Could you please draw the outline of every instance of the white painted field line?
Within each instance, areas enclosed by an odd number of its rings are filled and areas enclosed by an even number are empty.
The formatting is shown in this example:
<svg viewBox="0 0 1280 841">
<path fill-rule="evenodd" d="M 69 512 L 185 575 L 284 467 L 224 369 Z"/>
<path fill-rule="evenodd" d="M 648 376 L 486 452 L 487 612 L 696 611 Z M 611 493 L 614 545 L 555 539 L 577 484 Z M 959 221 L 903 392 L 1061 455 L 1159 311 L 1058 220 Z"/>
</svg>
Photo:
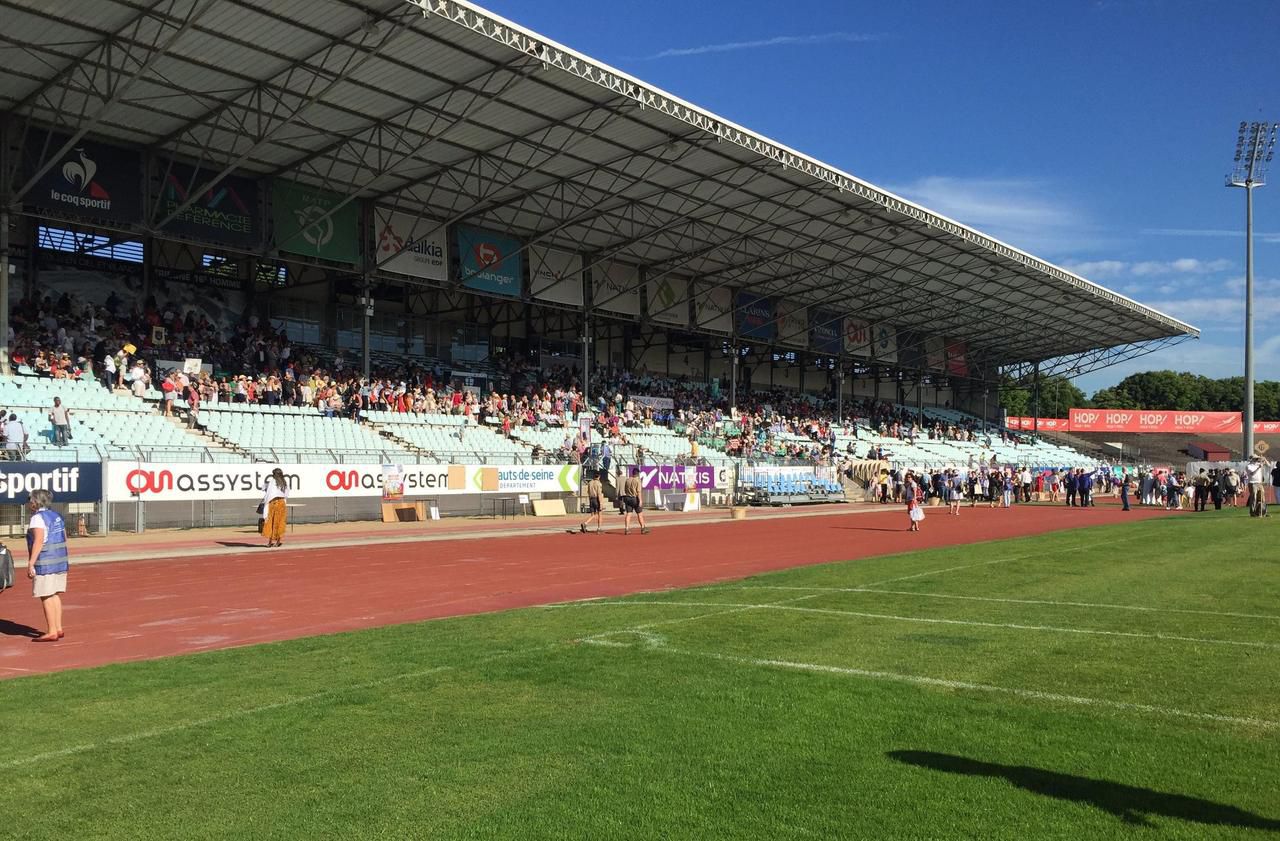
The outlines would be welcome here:
<svg viewBox="0 0 1280 841">
<path fill-rule="evenodd" d="M 455 670 L 458 666 L 442 665 L 425 669 L 394 674 L 355 684 L 350 684 L 309 694 L 290 697 L 271 703 L 237 709 L 215 715 L 132 732 L 0 762 L 0 771 L 89 752 L 103 748 L 125 745 L 278 710 L 290 708 L 342 696 L 349 692 L 366 690 Z M 559 648 L 561 643 L 517 651 L 507 652 L 480 659 L 472 663 L 484 663 L 501 659 L 552 650 Z"/>
<path fill-rule="evenodd" d="M 872 593 L 922 597 L 927 598 L 1018 604 L 1125 610 L 1141 612 L 1201 615 L 1225 618 L 1238 618 L 1280 621 L 1280 615 L 1260 614 L 1199 609 L 1154 607 L 1150 606 L 1051 600 L 1020 599 L 878 589 L 870 587 L 812 587 L 769 585 L 751 585 L 739 588 L 745 590 L 776 590 L 835 593 Z"/>
<path fill-rule="evenodd" d="M 929 624 L 935 624 L 1028 631 L 1104 636 L 1244 647 L 1280 650 L 1280 643 L 1215 639 L 1163 634 L 1013 623 L 1004 623 L 925 617 L 919 617 L 824 608 L 804 607 L 786 603 L 741 604 L 646 600 L 621 602 L 591 602 L 592 606 L 663 605 L 702 607 L 720 605 L 741 610 L 780 610 L 806 613 Z"/>
<path fill-rule="evenodd" d="M 746 666 L 828 674 L 887 682 L 1006 695 L 1030 700 L 1143 713 L 1170 717 L 1273 729 L 1280 728 L 1280 721 L 1184 710 L 1156 705 L 1111 700 L 1021 688 L 1016 688 L 883 671 L 772 659 L 743 657 L 721 653 L 673 648 L 661 642 L 646 641 L 646 649 L 672 654 L 704 658 Z M 613 647 L 631 647 L 607 639 L 601 641 L 583 640 L 591 644 L 607 644 Z"/>
</svg>

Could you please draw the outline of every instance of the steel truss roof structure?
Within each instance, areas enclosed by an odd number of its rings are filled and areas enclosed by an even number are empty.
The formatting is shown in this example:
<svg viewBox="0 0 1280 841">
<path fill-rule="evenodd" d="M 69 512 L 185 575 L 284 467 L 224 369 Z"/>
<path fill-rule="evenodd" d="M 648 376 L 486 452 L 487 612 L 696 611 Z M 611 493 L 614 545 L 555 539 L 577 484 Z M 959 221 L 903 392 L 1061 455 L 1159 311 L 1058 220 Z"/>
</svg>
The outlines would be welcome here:
<svg viewBox="0 0 1280 841">
<path fill-rule="evenodd" d="M 1197 329 L 730 122 L 461 0 L 0 0 L 0 102 L 11 138 L 48 125 L 73 133 L 64 150 L 87 134 L 198 163 L 223 177 L 234 172 L 293 180 L 337 191 L 351 201 L 374 200 L 442 225 L 465 221 L 585 254 L 587 267 L 615 259 L 643 265 L 647 281 L 670 274 L 697 281 L 697 294 L 727 286 L 929 335 L 963 339 L 984 368 L 1078 374 L 1197 335 Z M 14 207 L 37 179 L 9 161 L 0 186 Z M 154 219 L 153 234 L 169 219 Z"/>
</svg>

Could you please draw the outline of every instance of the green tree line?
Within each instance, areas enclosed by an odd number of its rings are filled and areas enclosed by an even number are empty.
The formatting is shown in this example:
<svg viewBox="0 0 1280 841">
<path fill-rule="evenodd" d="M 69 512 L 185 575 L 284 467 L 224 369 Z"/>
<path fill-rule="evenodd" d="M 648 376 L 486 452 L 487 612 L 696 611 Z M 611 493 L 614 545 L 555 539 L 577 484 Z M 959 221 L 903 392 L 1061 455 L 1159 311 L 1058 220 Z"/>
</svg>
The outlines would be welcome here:
<svg viewBox="0 0 1280 841">
<path fill-rule="evenodd" d="M 1066 377 L 1046 377 L 1040 382 L 1039 417 L 1067 417 L 1070 408 L 1105 408 L 1189 411 L 1243 411 L 1244 381 L 1242 377 L 1214 379 L 1185 372 L 1153 371 L 1130 375 L 1112 387 L 1097 390 L 1090 399 Z M 1280 420 L 1280 381 L 1255 381 L 1255 418 L 1261 420 Z M 1000 388 L 1001 404 L 1010 416 L 1030 416 L 1032 412 L 1032 391 L 1028 385 L 1007 380 Z"/>
</svg>

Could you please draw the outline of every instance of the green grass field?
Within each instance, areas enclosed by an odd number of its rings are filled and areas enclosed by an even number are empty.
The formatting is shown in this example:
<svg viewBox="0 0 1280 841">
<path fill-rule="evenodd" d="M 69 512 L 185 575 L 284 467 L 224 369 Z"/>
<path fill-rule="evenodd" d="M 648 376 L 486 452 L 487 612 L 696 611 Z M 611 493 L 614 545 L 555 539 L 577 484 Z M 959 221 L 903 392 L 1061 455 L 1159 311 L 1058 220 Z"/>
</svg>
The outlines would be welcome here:
<svg viewBox="0 0 1280 841">
<path fill-rule="evenodd" d="M 819 566 L 724 585 L 404 626 L 0 683 L 6 724 L 0 755 L 6 789 L 0 836 L 16 838 L 689 838 L 970 838 L 975 839 L 1280 838 L 1280 558 L 1274 525 L 1225 511 Z"/>
</svg>

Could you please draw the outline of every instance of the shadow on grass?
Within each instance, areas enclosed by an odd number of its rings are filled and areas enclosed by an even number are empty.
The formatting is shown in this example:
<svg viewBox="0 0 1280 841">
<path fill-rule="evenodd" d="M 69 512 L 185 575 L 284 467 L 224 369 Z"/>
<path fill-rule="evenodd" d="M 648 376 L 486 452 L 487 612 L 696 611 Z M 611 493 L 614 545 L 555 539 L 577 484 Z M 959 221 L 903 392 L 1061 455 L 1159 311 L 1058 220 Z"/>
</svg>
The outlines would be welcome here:
<svg viewBox="0 0 1280 841">
<path fill-rule="evenodd" d="M 1030 767 L 989 763 L 960 756 L 924 751 L 888 751 L 887 757 L 906 764 L 957 774 L 1002 778 L 1017 787 L 1049 797 L 1089 804 L 1129 823 L 1152 826 L 1146 815 L 1160 815 L 1203 824 L 1280 831 L 1280 820 L 1266 818 L 1236 807 L 1190 796 L 1166 793 L 1144 788 Z"/>
<path fill-rule="evenodd" d="M 42 631 L 27 625 L 7 620 L 0 619 L 0 635 L 10 636 L 33 637 L 41 635 Z"/>
</svg>

